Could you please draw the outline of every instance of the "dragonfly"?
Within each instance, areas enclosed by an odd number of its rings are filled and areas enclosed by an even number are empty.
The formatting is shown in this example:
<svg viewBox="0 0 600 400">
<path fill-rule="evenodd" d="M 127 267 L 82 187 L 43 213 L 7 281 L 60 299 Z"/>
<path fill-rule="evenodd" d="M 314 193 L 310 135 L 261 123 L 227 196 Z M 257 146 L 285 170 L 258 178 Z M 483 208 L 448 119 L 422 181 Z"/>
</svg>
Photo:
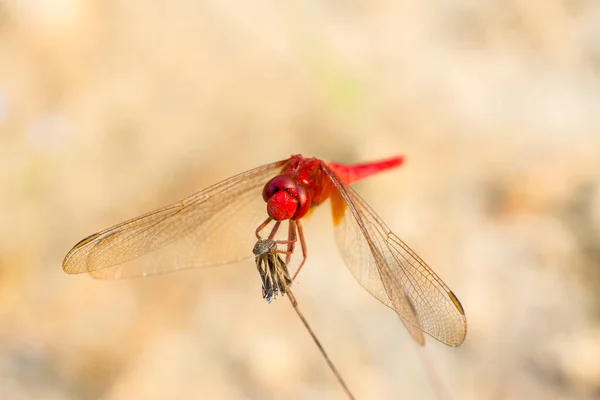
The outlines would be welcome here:
<svg viewBox="0 0 600 400">
<path fill-rule="evenodd" d="M 467 329 L 465 312 L 457 297 L 429 266 L 394 233 L 350 185 L 374 174 L 403 165 L 404 157 L 398 156 L 378 161 L 349 165 L 296 155 L 286 159 L 261 166 L 234 176 L 172 204 L 129 220 L 84 238 L 71 249 L 64 259 L 63 270 L 70 274 L 87 273 L 96 278 L 110 279 L 153 275 L 189 268 L 222 265 L 255 258 L 262 282 L 263 297 L 270 301 L 278 294 L 291 294 L 290 287 L 307 261 L 308 251 L 303 225 L 314 209 L 329 199 L 336 243 L 347 266 L 359 284 L 384 305 L 395 311 L 413 339 L 423 346 L 426 334 L 449 346 L 459 346 L 465 340 Z M 301 258 L 293 277 L 289 275 L 287 267 L 297 252 L 297 244 L 300 248 Z"/>
</svg>

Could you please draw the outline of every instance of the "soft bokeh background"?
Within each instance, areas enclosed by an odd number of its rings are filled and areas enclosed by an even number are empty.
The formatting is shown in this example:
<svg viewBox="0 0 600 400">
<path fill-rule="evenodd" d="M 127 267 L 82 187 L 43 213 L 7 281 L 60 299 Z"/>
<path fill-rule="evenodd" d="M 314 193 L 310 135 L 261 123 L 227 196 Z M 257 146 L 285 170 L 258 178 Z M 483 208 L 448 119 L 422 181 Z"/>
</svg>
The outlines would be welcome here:
<svg viewBox="0 0 600 400">
<path fill-rule="evenodd" d="M 467 312 L 469 331 L 465 344 L 455 350 L 430 340 L 425 350 L 446 391 L 455 399 L 600 399 L 600 2 L 591 0 L 419 1 L 167 1 L 0 0 L 0 399 L 342 399 L 346 398 L 285 299 L 268 304 L 261 298 L 258 277 L 253 263 L 132 280 L 106 281 L 63 274 L 60 262 L 71 246 L 88 234 L 183 197 L 241 171 L 298 153 L 341 162 L 358 162 L 405 153 L 408 162 L 401 169 L 372 178 L 356 186 L 387 223 L 433 267 L 460 298 Z M 306 316 L 359 399 L 436 399 L 436 393 L 415 347 L 396 316 L 357 286 L 336 250 L 327 206 L 321 208 L 306 225 L 310 257 L 295 291 Z"/>
</svg>

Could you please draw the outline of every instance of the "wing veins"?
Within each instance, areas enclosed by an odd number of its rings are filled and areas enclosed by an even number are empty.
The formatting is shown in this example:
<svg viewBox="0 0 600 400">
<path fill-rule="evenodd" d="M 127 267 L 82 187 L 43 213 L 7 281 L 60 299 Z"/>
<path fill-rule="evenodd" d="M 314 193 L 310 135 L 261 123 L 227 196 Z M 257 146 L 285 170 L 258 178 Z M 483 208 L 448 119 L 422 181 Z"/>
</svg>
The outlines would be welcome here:
<svg viewBox="0 0 600 400">
<path fill-rule="evenodd" d="M 456 297 L 431 268 L 411 249 L 395 235 L 355 191 L 344 183 L 326 166 L 323 167 L 345 201 L 361 234 L 367 245 L 387 298 L 392 304 L 383 303 L 395 310 L 407 326 L 411 326 L 430 335 L 445 344 L 456 346 L 462 343 L 466 335 L 466 320 L 464 313 L 452 298 Z M 360 259 L 353 262 L 357 272 L 353 272 L 361 284 L 376 297 L 380 296 L 377 282 L 371 282 L 368 270 L 360 271 Z M 392 299 L 391 291 L 404 296 L 397 305 Z M 414 338 L 419 341 L 418 337 L 409 329 Z M 381 277 L 387 277 L 389 282 L 384 281 Z M 361 240 L 359 235 L 355 240 Z M 410 306 L 410 312 L 405 306 Z M 360 215 L 359 208 L 364 214 Z M 343 237 L 347 239 L 347 232 Z M 341 248 L 344 252 L 347 248 Z M 398 310 L 398 304 L 402 307 Z"/>
<path fill-rule="evenodd" d="M 324 169 L 333 183 L 347 203 L 347 204 L 362 232 L 369 246 L 372 255 L 376 262 L 377 271 L 382 282 L 387 296 L 393 306 L 393 308 L 404 322 L 407 316 L 401 315 L 394 304 L 393 297 L 390 293 L 390 288 L 387 287 L 390 282 L 394 287 L 394 289 L 399 289 L 399 293 L 403 294 L 408 305 L 411 307 L 410 300 L 406 295 L 401 285 L 396 285 L 395 278 L 387 281 L 382 278 L 382 275 L 390 275 L 389 267 L 379 249 L 375 247 L 373 240 L 361 217 L 355 207 L 352 199 L 348 193 L 346 186 L 340 181 L 333 171 L 330 171 L 326 165 L 324 165 Z M 414 320 L 419 321 L 417 316 L 413 311 L 412 314 L 407 317 L 414 317 Z"/>
<path fill-rule="evenodd" d="M 63 268 L 66 272 L 73 273 L 89 272 L 117 266 L 148 253 L 158 250 L 186 236 L 205 225 L 212 217 L 215 207 L 219 210 L 219 203 L 215 203 L 207 210 L 200 210 L 197 206 L 213 199 L 233 188 L 248 178 L 251 182 L 247 189 L 254 189 L 263 183 L 258 179 L 263 173 L 268 173 L 285 164 L 286 159 L 259 167 L 236 175 L 174 203 L 120 223 L 89 236 L 94 238 L 88 241 L 84 239 L 70 250 L 63 262 Z M 117 261 L 110 263 L 110 256 L 107 265 L 100 266 L 94 265 L 102 261 L 106 256 L 119 247 L 122 249 L 122 256 L 117 256 Z M 183 222 L 183 230 L 175 230 L 171 229 L 175 224 Z M 246 199 L 243 195 L 233 192 L 230 197 Z M 224 200 L 221 204 L 227 204 L 227 199 L 219 199 Z M 110 243 L 101 245 L 110 238 Z M 198 224 L 198 219 L 206 219 Z M 156 229 L 155 236 L 151 233 Z M 184 221 L 183 215 L 187 217 Z"/>
</svg>

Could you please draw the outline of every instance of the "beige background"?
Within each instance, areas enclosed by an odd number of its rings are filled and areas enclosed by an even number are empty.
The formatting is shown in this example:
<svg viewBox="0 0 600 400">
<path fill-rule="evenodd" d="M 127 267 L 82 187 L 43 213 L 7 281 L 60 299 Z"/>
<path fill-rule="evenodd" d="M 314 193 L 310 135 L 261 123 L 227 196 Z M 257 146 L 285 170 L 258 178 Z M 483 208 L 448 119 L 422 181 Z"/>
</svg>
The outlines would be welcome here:
<svg viewBox="0 0 600 400">
<path fill-rule="evenodd" d="M 74 243 L 91 233 L 180 198 L 244 170 L 297 153 L 340 162 L 358 162 L 405 153 L 408 162 L 401 169 L 372 178 L 356 187 L 387 223 L 433 267 L 461 299 L 468 316 L 469 332 L 465 344 L 456 350 L 430 340 L 425 350 L 448 392 L 456 399 L 597 399 L 600 392 L 600 150 L 600 2 L 582 0 L 307 2 L 164 1 L 0 0 L 0 399 L 344 399 L 342 392 L 286 300 L 263 302 L 255 267 L 250 263 L 143 279 L 106 282 L 62 273 L 61 260 Z M 396 316 L 356 285 L 335 248 L 327 206 L 306 224 L 310 257 L 295 291 L 307 317 L 359 399 L 435 399 L 435 392 L 412 342 Z"/>
</svg>

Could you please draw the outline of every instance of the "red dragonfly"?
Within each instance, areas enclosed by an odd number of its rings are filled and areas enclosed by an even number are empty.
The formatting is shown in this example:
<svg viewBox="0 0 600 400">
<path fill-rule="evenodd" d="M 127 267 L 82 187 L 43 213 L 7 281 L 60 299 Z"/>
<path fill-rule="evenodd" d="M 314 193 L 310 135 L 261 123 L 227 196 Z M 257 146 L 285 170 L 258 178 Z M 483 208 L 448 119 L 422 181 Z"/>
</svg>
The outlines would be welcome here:
<svg viewBox="0 0 600 400">
<path fill-rule="evenodd" d="M 71 274 L 86 272 L 97 278 L 115 278 L 152 275 L 186 268 L 225 264 L 255 257 L 251 250 L 257 238 L 273 241 L 283 221 L 288 221 L 287 239 L 275 241 L 287 249 L 275 251 L 285 255 L 285 266 L 289 263 L 299 241 L 302 259 L 292 279 L 297 276 L 307 258 L 307 247 L 301 221 L 317 206 L 330 199 L 337 244 L 348 267 L 359 283 L 376 298 L 396 312 L 414 339 L 424 345 L 423 332 L 450 346 L 459 346 L 466 337 L 466 316 L 457 297 L 422 259 L 394 234 L 369 206 L 349 185 L 378 172 L 402 165 L 402 157 L 355 165 L 346 165 L 295 155 L 287 159 L 262 166 L 234 176 L 180 201 L 86 237 L 74 246 L 63 262 L 64 271 Z M 266 293 L 263 280 L 263 296 L 270 300 L 272 293 Z M 227 252 L 214 251 L 226 245 Z"/>
</svg>

